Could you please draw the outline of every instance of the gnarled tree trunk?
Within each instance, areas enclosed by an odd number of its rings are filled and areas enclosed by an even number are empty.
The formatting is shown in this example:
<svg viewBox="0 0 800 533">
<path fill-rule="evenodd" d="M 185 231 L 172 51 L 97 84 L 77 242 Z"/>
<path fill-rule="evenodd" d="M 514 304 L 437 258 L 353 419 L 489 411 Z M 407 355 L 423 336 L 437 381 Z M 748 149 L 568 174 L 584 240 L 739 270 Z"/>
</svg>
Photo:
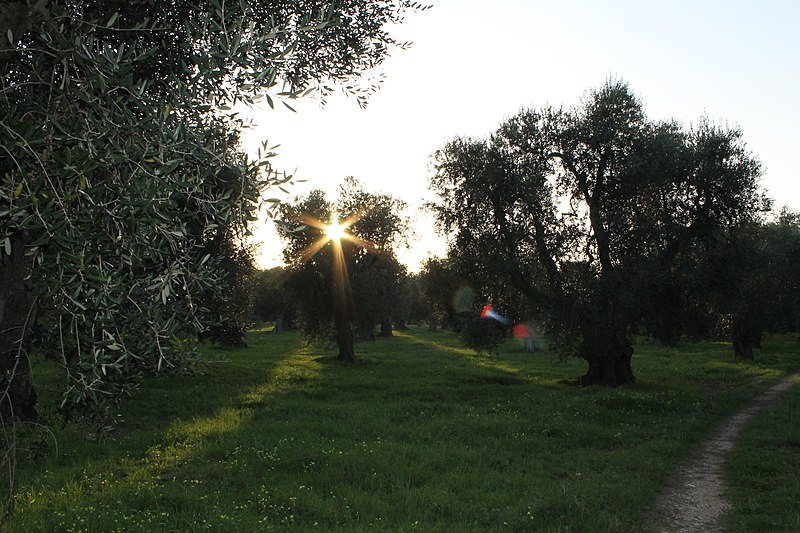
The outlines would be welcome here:
<svg viewBox="0 0 800 533">
<path fill-rule="evenodd" d="M 35 407 L 37 396 L 32 383 L 30 368 L 27 355 L 23 348 L 24 338 L 30 327 L 33 316 L 32 302 L 27 285 L 30 272 L 30 261 L 25 257 L 22 237 L 14 236 L 11 245 L 11 256 L 0 250 L 0 412 L 5 422 L 13 418 L 30 421 L 38 419 Z"/>
<path fill-rule="evenodd" d="M 582 357 L 587 361 L 589 367 L 585 375 L 577 380 L 578 385 L 583 386 L 596 384 L 616 386 L 636 382 L 631 366 L 631 360 L 633 353 L 633 349 L 625 334 L 625 328 L 619 327 L 595 327 L 591 332 L 585 333 L 581 353 Z"/>
</svg>

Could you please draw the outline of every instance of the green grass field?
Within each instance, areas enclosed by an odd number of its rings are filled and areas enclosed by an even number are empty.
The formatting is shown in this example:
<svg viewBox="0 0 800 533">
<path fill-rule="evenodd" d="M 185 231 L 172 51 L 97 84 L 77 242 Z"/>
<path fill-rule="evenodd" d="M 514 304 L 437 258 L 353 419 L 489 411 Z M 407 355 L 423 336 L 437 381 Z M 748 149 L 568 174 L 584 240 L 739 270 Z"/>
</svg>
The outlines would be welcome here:
<svg viewBox="0 0 800 533">
<path fill-rule="evenodd" d="M 414 330 L 356 347 L 363 364 L 352 368 L 338 364 L 332 350 L 304 346 L 297 336 L 260 331 L 248 335 L 249 348 L 237 351 L 203 350 L 211 361 L 200 376 L 179 376 L 147 380 L 125 407 L 125 421 L 111 438 L 95 442 L 85 440 L 89 427 L 56 427 L 37 463 L 18 466 L 13 531 L 262 531 L 266 530 L 525 531 L 636 531 L 667 476 L 692 445 L 709 435 L 724 418 L 747 404 L 750 399 L 800 365 L 799 343 L 769 338 L 752 365 L 733 362 L 728 344 L 684 344 L 674 349 L 638 344 L 633 361 L 638 383 L 620 388 L 576 388 L 564 383 L 584 372 L 581 360 L 562 364 L 550 353 L 525 354 L 510 341 L 496 356 L 478 356 L 462 348 L 452 333 Z M 729 523 L 762 524 L 775 509 L 761 510 L 762 499 L 789 506 L 800 499 L 797 477 L 768 494 L 772 469 L 760 475 L 759 452 L 753 451 L 730 467 L 731 479 L 744 486 L 730 494 L 737 505 Z M 796 472 L 800 459 L 796 412 L 800 397 L 795 389 L 787 403 L 756 422 L 746 436 L 757 449 L 762 438 L 778 438 L 781 456 L 767 462 L 792 460 Z M 58 380 L 38 371 L 42 401 L 54 401 Z M 773 424 L 793 424 L 795 430 L 773 436 Z M 794 514 L 779 524 L 797 527 L 797 503 Z M 764 493 L 758 501 L 749 498 L 752 491 Z"/>
</svg>

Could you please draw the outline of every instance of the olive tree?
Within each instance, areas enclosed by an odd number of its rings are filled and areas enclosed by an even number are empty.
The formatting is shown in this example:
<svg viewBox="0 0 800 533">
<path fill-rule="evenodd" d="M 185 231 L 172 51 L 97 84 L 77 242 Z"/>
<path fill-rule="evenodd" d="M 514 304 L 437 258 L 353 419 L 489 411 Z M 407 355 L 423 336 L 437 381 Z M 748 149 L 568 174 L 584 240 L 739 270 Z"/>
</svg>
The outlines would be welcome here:
<svg viewBox="0 0 800 533">
<path fill-rule="evenodd" d="M 709 271 L 704 277 L 714 279 L 694 296 L 703 298 L 707 307 L 716 319 L 716 331 L 730 338 L 735 358 L 750 360 L 754 358 L 754 348 L 760 347 L 763 335 L 768 331 L 795 331 L 797 327 L 798 305 L 800 301 L 800 277 L 797 270 L 797 262 L 800 258 L 800 227 L 792 221 L 792 213 L 786 210 L 774 221 L 762 224 L 753 224 L 736 232 L 720 235 L 704 264 Z"/>
<path fill-rule="evenodd" d="M 421 301 L 425 309 L 425 319 L 430 330 L 435 330 L 438 326 L 454 328 L 457 323 L 457 313 L 453 303 L 455 294 L 464 284 L 463 280 L 459 277 L 452 262 L 446 259 L 429 257 L 422 263 L 420 272 L 416 276 Z"/>
<path fill-rule="evenodd" d="M 90 406 L 99 416 L 136 382 L 137 374 L 185 365 L 187 355 L 177 340 L 203 330 L 207 315 L 200 296 L 224 285 L 224 271 L 207 247 L 221 226 L 240 236 L 254 218 L 262 190 L 285 180 L 270 169 L 265 153 L 251 161 L 238 148 L 239 119 L 227 111 L 238 102 L 286 102 L 316 87 L 324 94 L 346 81 L 363 105 L 375 82 L 357 80 L 382 62 L 391 46 L 401 46 L 386 32 L 387 24 L 401 22 L 405 13 L 425 8 L 407 0 L 371 2 L 364 0 L 254 2 L 166 0 L 16 0 L 0 5 L 0 352 L 2 416 L 33 420 L 36 395 L 31 382 L 27 346 L 34 330 L 47 336 L 38 346 L 61 363 L 68 379 L 62 406 Z M 38 317 L 47 324 L 32 328 Z"/>
<path fill-rule="evenodd" d="M 381 323 L 384 336 L 390 330 L 395 311 L 399 308 L 405 269 L 396 258 L 395 250 L 403 241 L 409 230 L 407 219 L 401 214 L 406 204 L 390 196 L 366 192 L 361 184 L 352 178 L 347 178 L 341 189 L 338 202 L 329 202 L 322 191 L 317 190 L 293 203 L 286 203 L 280 206 L 282 223 L 277 227 L 285 243 L 284 256 L 291 272 L 287 285 L 297 308 L 299 327 L 311 338 L 334 338 L 339 349 L 339 359 L 348 363 L 356 363 L 353 329 L 357 330 L 362 338 L 374 338 L 374 326 Z M 340 239 L 326 233 L 326 227 L 341 221 L 345 227 L 345 234 Z"/>
<path fill-rule="evenodd" d="M 677 123 L 653 121 L 646 116 L 641 103 L 623 82 L 611 80 L 597 90 L 589 91 L 581 103 L 568 110 L 550 107 L 525 110 L 507 120 L 487 139 L 457 138 L 436 153 L 431 186 L 438 196 L 436 212 L 440 226 L 450 237 L 449 257 L 463 269 L 472 270 L 478 279 L 503 279 L 525 297 L 540 314 L 551 338 L 566 352 L 585 358 L 589 370 L 577 381 L 582 384 L 622 384 L 635 381 L 630 361 L 634 351 L 629 338 L 631 326 L 650 314 L 660 304 L 652 295 L 672 278 L 671 266 L 680 258 L 690 257 L 722 228 L 732 228 L 755 221 L 769 205 L 758 187 L 761 165 L 748 153 L 739 130 L 719 127 L 703 120 L 687 131 Z"/>
</svg>

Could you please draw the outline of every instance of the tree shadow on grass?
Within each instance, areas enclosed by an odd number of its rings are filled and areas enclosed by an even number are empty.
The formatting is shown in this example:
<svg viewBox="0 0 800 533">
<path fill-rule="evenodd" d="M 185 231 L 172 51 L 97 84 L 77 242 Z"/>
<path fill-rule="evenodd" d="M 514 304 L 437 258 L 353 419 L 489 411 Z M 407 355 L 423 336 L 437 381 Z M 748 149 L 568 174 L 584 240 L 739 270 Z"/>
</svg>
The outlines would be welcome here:
<svg viewBox="0 0 800 533">
<path fill-rule="evenodd" d="M 18 530 L 63 530 L 69 527 L 92 530 L 253 530 L 321 527 L 325 529 L 380 528 L 409 529 L 415 521 L 422 528 L 530 528 L 529 514 L 538 517 L 537 528 L 577 528 L 561 522 L 571 514 L 578 521 L 606 515 L 600 526 L 629 526 L 659 482 L 646 480 L 668 470 L 670 455 L 676 455 L 683 425 L 698 427 L 705 421 L 694 417 L 706 407 L 698 389 L 652 391 L 652 386 L 578 391 L 557 382 L 575 370 L 535 356 L 477 357 L 454 346 L 446 336 L 440 342 L 412 332 L 358 346 L 362 366 L 339 365 L 332 353 L 294 343 L 289 350 L 279 336 L 250 341 L 252 351 L 238 351 L 203 376 L 158 380 L 144 384 L 129 413 L 129 421 L 114 442 L 69 455 L 21 482 Z M 612 499 L 630 500 L 628 516 L 609 514 Z"/>
<path fill-rule="evenodd" d="M 466 442 L 498 423 L 486 415 L 515 416 L 505 406 L 508 386 L 528 383 L 505 369 L 484 368 L 460 354 L 397 339 L 361 346 L 364 364 L 353 367 L 336 364 L 332 355 L 297 346 L 294 352 L 276 356 L 243 352 L 230 355 L 231 363 L 214 363 L 204 375 L 147 381 L 129 407 L 128 422 L 113 440 L 66 454 L 43 469 L 29 471 L 19 486 L 17 528 L 26 529 L 85 527 L 96 530 L 113 530 L 126 523 L 133 529 L 187 530 L 205 522 L 220 530 L 287 526 L 297 522 L 342 527 L 359 523 L 357 501 L 378 519 L 408 526 L 407 509 L 420 508 L 435 523 L 457 500 L 452 487 L 438 477 L 447 478 L 453 462 L 465 465 L 484 462 Z M 391 494 L 406 487 L 402 509 L 394 509 Z M 476 488 L 481 481 L 476 478 L 465 483 Z M 500 447 L 499 439 L 488 448 Z"/>
<path fill-rule="evenodd" d="M 206 347 L 209 361 L 201 366 L 199 375 L 147 377 L 124 406 L 125 417 L 110 437 L 89 441 L 85 439 L 95 428 L 86 424 L 70 424 L 54 430 L 55 445 L 47 457 L 35 464 L 20 465 L 15 488 L 18 514 L 46 513 L 50 506 L 57 509 L 62 502 L 66 510 L 81 501 L 88 508 L 93 500 L 113 498 L 107 489 L 114 483 L 118 483 L 121 493 L 142 492 L 153 483 L 163 486 L 166 478 L 199 479 L 204 475 L 189 473 L 170 475 L 171 470 L 202 456 L 206 442 L 221 442 L 241 429 L 252 417 L 252 412 L 266 396 L 281 394 L 290 388 L 298 374 L 292 368 L 296 359 L 305 353 L 296 335 L 286 335 L 278 342 L 270 344 L 270 353 L 263 353 L 263 334 L 256 334 L 250 348 L 230 352 Z M 63 525 L 50 521 L 48 526 L 60 530 Z M 125 499 L 137 500 L 129 494 Z"/>
</svg>

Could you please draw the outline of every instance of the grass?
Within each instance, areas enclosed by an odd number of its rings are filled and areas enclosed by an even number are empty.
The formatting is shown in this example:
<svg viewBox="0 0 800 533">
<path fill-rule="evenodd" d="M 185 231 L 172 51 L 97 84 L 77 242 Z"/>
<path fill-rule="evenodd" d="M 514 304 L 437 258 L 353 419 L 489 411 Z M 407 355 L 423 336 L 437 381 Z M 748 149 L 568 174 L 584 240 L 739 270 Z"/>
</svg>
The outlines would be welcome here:
<svg viewBox="0 0 800 533">
<path fill-rule="evenodd" d="M 248 336 L 249 348 L 233 352 L 205 349 L 210 362 L 202 376 L 148 379 L 126 407 L 125 420 L 113 438 L 91 443 L 84 438 L 87 428 L 72 426 L 54 430 L 58 453 L 52 445 L 40 461 L 18 468 L 13 531 L 246 531 L 285 530 L 558 531 L 635 531 L 676 462 L 725 418 L 798 365 L 797 344 L 769 341 L 752 365 L 732 362 L 729 345 L 709 343 L 663 348 L 640 344 L 633 359 L 638 383 L 621 388 L 574 388 L 564 383 L 585 371 L 580 361 L 559 364 L 551 354 L 526 354 L 510 342 L 495 356 L 477 356 L 462 347 L 451 333 L 415 330 L 356 347 L 363 364 L 348 368 L 337 363 L 333 351 L 303 346 L 296 336 L 259 331 Z M 54 398 L 57 381 L 42 374 L 39 385 L 43 398 Z M 796 485 L 780 497 L 797 501 L 800 494 Z"/>
<path fill-rule="evenodd" d="M 726 476 L 729 488 L 726 495 L 735 507 L 725 518 L 726 531 L 732 532 L 769 531 L 800 531 L 800 384 L 796 384 L 783 397 L 767 408 L 745 430 L 739 443 L 726 464 Z"/>
</svg>

